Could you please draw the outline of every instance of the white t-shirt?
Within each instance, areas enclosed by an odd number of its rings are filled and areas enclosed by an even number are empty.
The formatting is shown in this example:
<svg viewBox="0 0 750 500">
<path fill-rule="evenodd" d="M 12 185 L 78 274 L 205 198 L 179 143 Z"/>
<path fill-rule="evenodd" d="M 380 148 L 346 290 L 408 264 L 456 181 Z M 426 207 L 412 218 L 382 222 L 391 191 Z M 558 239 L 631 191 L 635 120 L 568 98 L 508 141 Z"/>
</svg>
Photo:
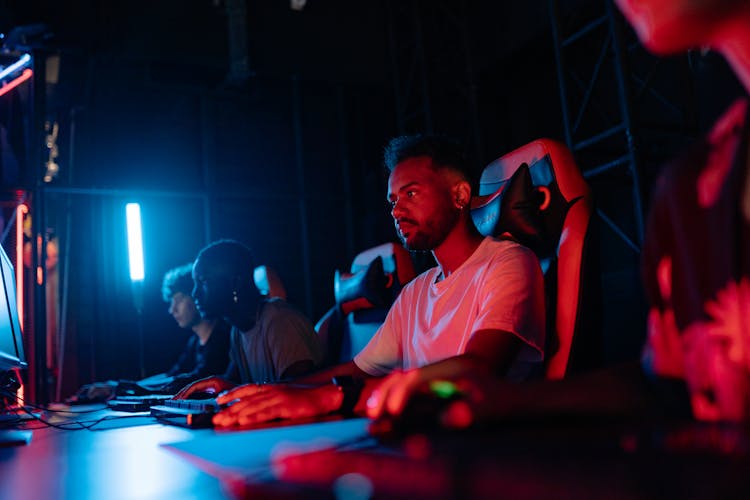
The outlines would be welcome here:
<svg viewBox="0 0 750 500">
<path fill-rule="evenodd" d="M 437 281 L 442 272 L 439 267 L 431 268 L 416 278 L 404 288 L 390 310 L 384 322 L 367 345 L 354 359 L 355 364 L 366 373 L 376 376 L 384 375 L 395 369 L 406 369 L 424 366 L 463 353 L 471 336 L 479 330 L 502 330 L 517 335 L 524 343 L 508 374 L 508 378 L 520 380 L 526 376 L 533 365 L 542 361 L 545 329 L 545 304 L 543 279 L 538 259 L 531 250 L 514 242 L 487 237 L 467 260 L 447 278 Z"/>
</svg>

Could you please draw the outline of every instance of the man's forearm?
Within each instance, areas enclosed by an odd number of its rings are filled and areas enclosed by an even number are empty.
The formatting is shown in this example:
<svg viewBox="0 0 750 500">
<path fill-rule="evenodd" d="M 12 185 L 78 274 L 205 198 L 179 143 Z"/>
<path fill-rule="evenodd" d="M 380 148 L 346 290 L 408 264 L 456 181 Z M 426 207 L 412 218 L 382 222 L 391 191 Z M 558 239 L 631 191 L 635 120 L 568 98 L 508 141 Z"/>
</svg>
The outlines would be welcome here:
<svg viewBox="0 0 750 500">
<path fill-rule="evenodd" d="M 420 378 L 424 381 L 444 378 L 445 379 L 452 379 L 468 375 L 488 375 L 492 373 L 492 368 L 489 364 L 486 359 L 477 357 L 470 354 L 464 354 L 455 356 L 424 366 L 419 369 L 420 373 Z"/>
</svg>

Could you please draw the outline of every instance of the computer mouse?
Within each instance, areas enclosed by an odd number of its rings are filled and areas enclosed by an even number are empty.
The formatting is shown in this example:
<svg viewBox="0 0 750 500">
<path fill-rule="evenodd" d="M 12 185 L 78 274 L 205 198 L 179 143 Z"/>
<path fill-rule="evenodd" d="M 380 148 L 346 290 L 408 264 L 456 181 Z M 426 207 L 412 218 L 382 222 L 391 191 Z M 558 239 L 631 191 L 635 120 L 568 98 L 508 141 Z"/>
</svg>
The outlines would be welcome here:
<svg viewBox="0 0 750 500">
<path fill-rule="evenodd" d="M 98 384 L 88 384 L 79 389 L 75 394 L 63 400 L 67 404 L 75 404 L 80 405 L 89 404 L 104 403 L 116 396 L 114 391 L 110 386 L 100 383 Z"/>
<path fill-rule="evenodd" d="M 396 416 L 387 414 L 376 419 L 369 425 L 368 432 L 373 436 L 384 440 L 399 439 L 411 434 L 434 432 L 441 429 L 440 418 L 449 405 L 462 397 L 458 393 L 449 395 L 432 392 L 414 394 L 404 408 L 401 414 Z"/>
<path fill-rule="evenodd" d="M 191 393 L 186 399 L 203 400 L 208 399 L 212 399 L 217 397 L 217 394 L 215 392 L 203 391 L 198 391 Z"/>
</svg>

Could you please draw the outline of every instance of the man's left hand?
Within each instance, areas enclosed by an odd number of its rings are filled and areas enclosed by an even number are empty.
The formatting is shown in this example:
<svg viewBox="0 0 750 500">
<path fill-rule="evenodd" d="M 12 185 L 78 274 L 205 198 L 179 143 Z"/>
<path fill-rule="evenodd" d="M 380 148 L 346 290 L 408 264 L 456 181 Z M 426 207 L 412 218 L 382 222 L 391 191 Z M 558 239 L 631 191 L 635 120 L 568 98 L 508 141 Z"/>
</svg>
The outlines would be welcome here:
<svg viewBox="0 0 750 500">
<path fill-rule="evenodd" d="M 213 422 L 216 427 L 246 426 L 279 419 L 295 419 L 308 418 L 326 415 L 338 409 L 342 405 L 343 395 L 334 385 L 329 384 L 318 387 L 304 388 L 278 384 L 276 385 L 245 385 L 222 395 L 216 400 L 220 404 L 233 403 L 213 417 Z"/>
</svg>

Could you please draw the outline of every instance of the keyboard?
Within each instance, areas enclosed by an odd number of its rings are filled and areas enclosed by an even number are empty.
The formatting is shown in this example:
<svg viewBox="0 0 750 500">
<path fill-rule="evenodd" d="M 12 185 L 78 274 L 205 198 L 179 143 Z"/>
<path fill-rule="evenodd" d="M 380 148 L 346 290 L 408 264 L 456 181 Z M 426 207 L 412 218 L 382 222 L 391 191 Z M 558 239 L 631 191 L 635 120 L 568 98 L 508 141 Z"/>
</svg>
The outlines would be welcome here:
<svg viewBox="0 0 750 500">
<path fill-rule="evenodd" d="M 220 408 L 215 399 L 167 399 L 160 404 L 151 407 L 151 415 L 161 422 L 185 427 L 198 428 L 212 427 L 212 418 L 214 414 L 218 412 Z"/>
<path fill-rule="evenodd" d="M 219 406 L 215 399 L 171 399 L 171 398 L 163 401 L 162 405 L 169 408 L 198 412 L 210 412 L 214 413 L 219 410 Z"/>
<path fill-rule="evenodd" d="M 139 396 L 131 395 L 126 395 L 120 396 L 106 402 L 107 405 L 111 410 L 136 412 L 147 411 L 153 406 L 160 404 L 174 397 L 170 395 L 162 395 L 154 394 L 152 395 L 143 395 Z"/>
</svg>

